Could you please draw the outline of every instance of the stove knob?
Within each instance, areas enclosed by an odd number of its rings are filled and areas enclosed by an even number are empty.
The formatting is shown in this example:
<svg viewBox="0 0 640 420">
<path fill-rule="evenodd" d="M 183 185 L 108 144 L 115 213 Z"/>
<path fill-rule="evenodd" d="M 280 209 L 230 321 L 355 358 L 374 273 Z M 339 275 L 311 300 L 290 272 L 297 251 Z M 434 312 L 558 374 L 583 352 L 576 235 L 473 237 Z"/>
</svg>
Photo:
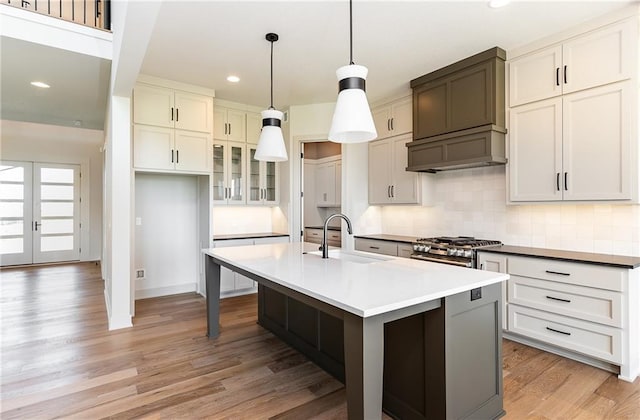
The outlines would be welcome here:
<svg viewBox="0 0 640 420">
<path fill-rule="evenodd" d="M 427 252 L 431 249 L 431 247 L 427 245 L 424 245 L 424 251 Z"/>
<path fill-rule="evenodd" d="M 418 244 L 413 244 L 413 250 L 415 251 L 419 251 L 420 249 L 420 245 Z"/>
<path fill-rule="evenodd" d="M 425 245 L 420 245 L 419 250 L 419 251 L 424 252 L 428 249 L 427 248 Z"/>
<path fill-rule="evenodd" d="M 465 252 L 463 249 L 457 249 L 456 251 L 456 255 L 461 257 L 464 256 Z"/>
<path fill-rule="evenodd" d="M 465 250 L 464 253 L 464 257 L 469 258 L 471 258 L 473 254 L 472 250 Z"/>
<path fill-rule="evenodd" d="M 456 249 L 454 248 L 450 248 L 448 249 L 447 250 L 447 255 L 454 256 L 456 255 Z"/>
</svg>

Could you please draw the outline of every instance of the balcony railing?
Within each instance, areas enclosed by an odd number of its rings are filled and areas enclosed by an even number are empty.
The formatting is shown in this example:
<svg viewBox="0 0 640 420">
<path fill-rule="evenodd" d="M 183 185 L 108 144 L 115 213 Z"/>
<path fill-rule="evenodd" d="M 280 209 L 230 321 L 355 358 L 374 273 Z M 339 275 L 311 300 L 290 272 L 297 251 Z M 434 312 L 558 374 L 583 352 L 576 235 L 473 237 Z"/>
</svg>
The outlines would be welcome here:
<svg viewBox="0 0 640 420">
<path fill-rule="evenodd" d="M 100 29 L 110 30 L 110 0 L 0 0 L 1 3 L 62 19 L 68 21 Z"/>
</svg>

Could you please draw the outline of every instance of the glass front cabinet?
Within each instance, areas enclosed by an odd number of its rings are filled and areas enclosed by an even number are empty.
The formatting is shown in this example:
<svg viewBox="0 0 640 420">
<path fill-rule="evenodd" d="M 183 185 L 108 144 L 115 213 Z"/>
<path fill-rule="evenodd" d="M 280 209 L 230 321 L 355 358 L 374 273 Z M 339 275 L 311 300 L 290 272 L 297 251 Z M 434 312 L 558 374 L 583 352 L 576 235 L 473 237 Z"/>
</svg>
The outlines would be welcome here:
<svg viewBox="0 0 640 420">
<path fill-rule="evenodd" d="M 220 141 L 215 140 L 213 148 L 213 200 L 214 204 L 223 204 L 240 205 L 245 204 L 245 196 L 246 166 L 245 161 L 246 145 L 243 143 Z"/>
<path fill-rule="evenodd" d="M 256 145 L 248 144 L 248 161 L 247 166 L 249 172 L 247 182 L 247 204 L 256 205 L 273 205 L 277 204 L 279 199 L 277 185 L 278 170 L 276 162 L 269 162 L 259 161 L 255 159 Z"/>
</svg>

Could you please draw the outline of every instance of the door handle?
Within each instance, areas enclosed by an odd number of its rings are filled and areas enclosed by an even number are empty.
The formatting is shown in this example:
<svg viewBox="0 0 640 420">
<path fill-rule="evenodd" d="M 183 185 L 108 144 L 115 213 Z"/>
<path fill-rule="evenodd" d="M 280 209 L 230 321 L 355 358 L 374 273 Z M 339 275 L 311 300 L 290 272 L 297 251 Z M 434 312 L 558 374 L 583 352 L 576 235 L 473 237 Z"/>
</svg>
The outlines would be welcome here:
<svg viewBox="0 0 640 420">
<path fill-rule="evenodd" d="M 564 172 L 564 190 L 567 191 L 568 189 L 568 172 Z"/>
<path fill-rule="evenodd" d="M 546 273 L 560 275 L 566 276 L 570 276 L 570 273 L 559 272 L 557 271 L 545 270 Z"/>
<path fill-rule="evenodd" d="M 175 120 L 174 119 L 174 109 L 175 108 L 171 107 L 171 121 Z"/>
<path fill-rule="evenodd" d="M 171 149 L 171 163 L 174 163 L 174 149 Z"/>
<path fill-rule="evenodd" d="M 560 174 L 558 171 L 556 179 L 556 185 L 557 191 L 560 191 Z"/>
<path fill-rule="evenodd" d="M 394 187 L 392 184 L 391 189 L 391 196 L 393 199 L 394 195 Z"/>
<path fill-rule="evenodd" d="M 387 127 L 388 131 L 391 131 L 390 120 L 391 119 L 387 119 Z"/>
<path fill-rule="evenodd" d="M 229 132 L 228 134 L 231 135 L 231 124 L 229 123 L 228 122 Z"/>
<path fill-rule="evenodd" d="M 394 128 L 394 118 L 391 118 L 391 129 L 393 132 Z"/>
<path fill-rule="evenodd" d="M 176 122 L 180 121 L 179 120 L 179 110 L 180 109 L 176 108 Z"/>
<path fill-rule="evenodd" d="M 547 295 L 546 298 L 552 300 L 559 301 L 567 303 L 571 303 L 571 300 L 559 298 Z"/>
<path fill-rule="evenodd" d="M 390 192 L 390 185 L 388 185 L 388 188 L 387 195 L 389 199 L 391 197 Z"/>
<path fill-rule="evenodd" d="M 227 123 L 224 123 L 224 134 L 227 135 Z"/>
<path fill-rule="evenodd" d="M 41 222 L 40 224 L 38 221 L 34 221 L 36 222 L 33 222 L 35 232 L 36 231 L 38 231 L 38 227 L 41 226 Z"/>
<path fill-rule="evenodd" d="M 569 336 L 572 334 L 569 332 L 567 332 L 555 329 L 548 327 L 546 327 L 547 330 L 561 334 Z"/>
<path fill-rule="evenodd" d="M 176 150 L 176 163 L 179 163 L 179 150 Z"/>
<path fill-rule="evenodd" d="M 564 83 L 567 84 L 567 65 L 564 65 L 564 72 L 563 70 L 564 76 Z"/>
<path fill-rule="evenodd" d="M 556 69 L 556 86 L 560 86 L 560 82 L 559 77 L 560 68 L 558 66 Z"/>
</svg>

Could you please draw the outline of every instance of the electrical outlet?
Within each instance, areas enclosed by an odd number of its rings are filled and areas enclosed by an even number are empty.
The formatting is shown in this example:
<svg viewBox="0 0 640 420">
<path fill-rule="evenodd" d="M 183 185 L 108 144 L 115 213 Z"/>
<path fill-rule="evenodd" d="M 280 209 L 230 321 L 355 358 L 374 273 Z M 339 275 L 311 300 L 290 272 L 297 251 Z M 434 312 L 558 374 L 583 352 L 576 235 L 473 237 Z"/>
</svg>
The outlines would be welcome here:
<svg viewBox="0 0 640 420">
<path fill-rule="evenodd" d="M 143 279 L 145 276 L 145 270 L 143 269 L 137 269 L 136 272 L 136 279 Z"/>
</svg>

